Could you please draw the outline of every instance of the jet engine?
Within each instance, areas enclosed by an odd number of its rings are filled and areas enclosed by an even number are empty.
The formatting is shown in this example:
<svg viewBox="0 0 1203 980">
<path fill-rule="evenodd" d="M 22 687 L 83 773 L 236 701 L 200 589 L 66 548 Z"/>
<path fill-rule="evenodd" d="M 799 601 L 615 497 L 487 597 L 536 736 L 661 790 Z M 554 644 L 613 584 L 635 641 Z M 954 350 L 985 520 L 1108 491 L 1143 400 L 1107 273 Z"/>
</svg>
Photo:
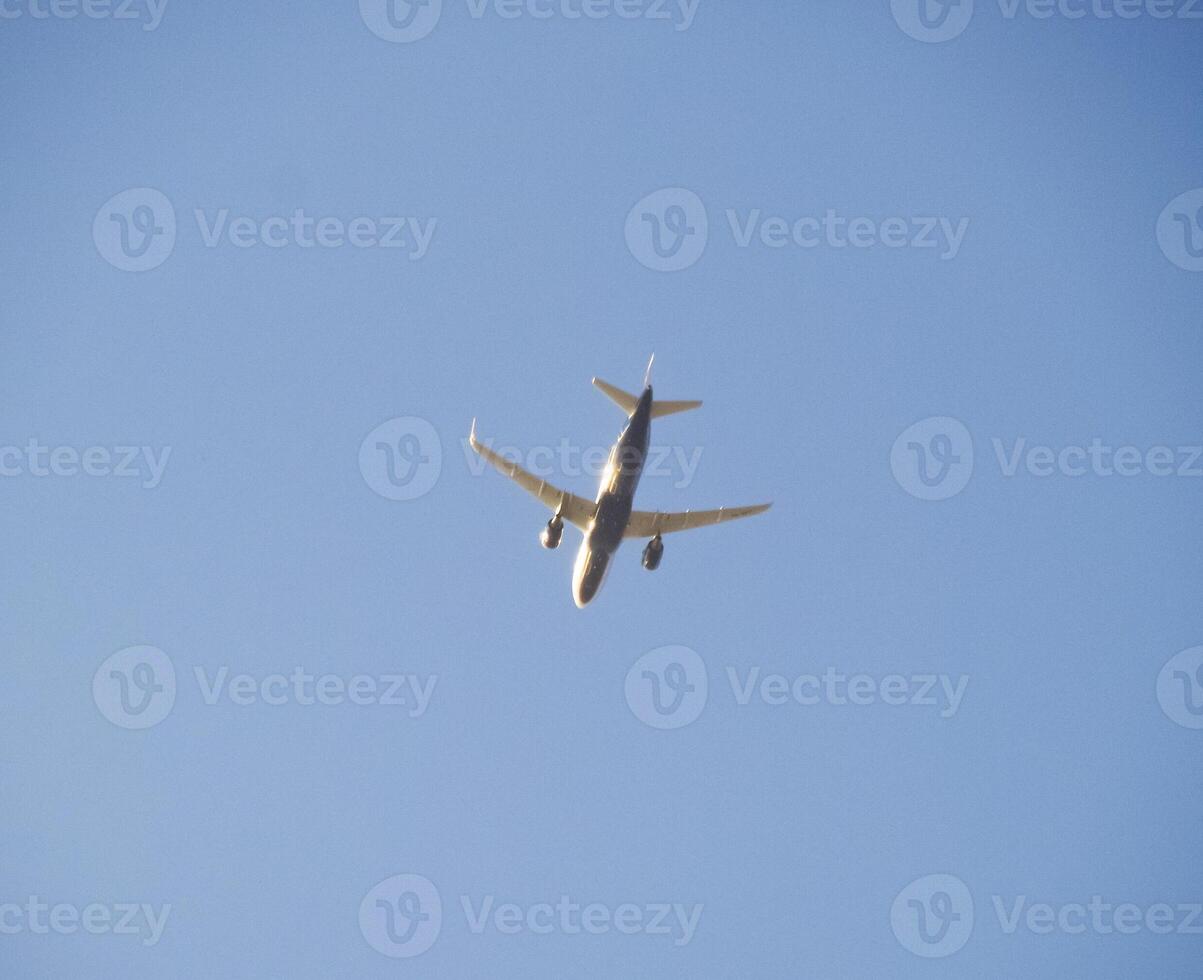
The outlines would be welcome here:
<svg viewBox="0 0 1203 980">
<path fill-rule="evenodd" d="M 542 546 L 546 549 L 554 549 L 558 547 L 561 541 L 563 529 L 563 522 L 561 517 L 557 514 L 550 519 L 540 535 L 540 539 Z"/>
<path fill-rule="evenodd" d="M 642 554 L 642 564 L 645 569 L 650 570 L 656 570 L 659 566 L 663 557 L 664 548 L 661 536 L 657 534 L 645 547 Z"/>
</svg>

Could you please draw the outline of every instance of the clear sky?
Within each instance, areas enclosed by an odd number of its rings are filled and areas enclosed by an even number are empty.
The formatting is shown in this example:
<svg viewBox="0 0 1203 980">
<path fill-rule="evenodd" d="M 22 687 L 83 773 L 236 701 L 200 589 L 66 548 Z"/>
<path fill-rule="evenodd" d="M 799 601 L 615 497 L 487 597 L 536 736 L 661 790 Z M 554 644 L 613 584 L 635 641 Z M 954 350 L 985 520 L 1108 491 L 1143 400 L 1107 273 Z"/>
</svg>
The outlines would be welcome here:
<svg viewBox="0 0 1203 980">
<path fill-rule="evenodd" d="M 1 0 L 0 513 L 0 644 L 0 973 L 7 977 L 1195 977 L 1203 950 L 1200 755 L 1200 443 L 1203 25 L 1180 0 L 1114 6 L 911 3 L 594 3 L 427 3 L 80 5 Z M 668 537 L 660 570 L 640 569 L 638 541 L 625 545 L 598 600 L 578 611 L 569 593 L 576 529 L 557 552 L 540 549 L 541 505 L 464 454 L 469 423 L 575 493 L 595 491 L 580 454 L 612 443 L 623 416 L 588 380 L 635 389 L 654 350 L 657 395 L 706 403 L 652 427 L 668 461 L 639 488 L 637 507 L 674 510 L 775 501 L 764 517 Z"/>
</svg>

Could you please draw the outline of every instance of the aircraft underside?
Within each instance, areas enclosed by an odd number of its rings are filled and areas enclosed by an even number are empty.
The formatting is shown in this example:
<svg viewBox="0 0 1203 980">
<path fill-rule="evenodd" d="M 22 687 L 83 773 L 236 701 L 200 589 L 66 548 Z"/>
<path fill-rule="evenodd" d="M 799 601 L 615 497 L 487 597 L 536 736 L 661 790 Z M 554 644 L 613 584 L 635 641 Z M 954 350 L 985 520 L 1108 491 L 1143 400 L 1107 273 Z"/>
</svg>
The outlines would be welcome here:
<svg viewBox="0 0 1203 980">
<path fill-rule="evenodd" d="M 644 569 L 658 569 L 663 553 L 662 534 L 723 522 L 764 512 L 770 504 L 712 510 L 671 513 L 633 510 L 634 494 L 640 478 L 648 446 L 651 419 L 699 407 L 700 401 L 655 401 L 647 376 L 641 396 L 632 395 L 596 378 L 594 384 L 630 415 L 612 451 L 595 502 L 559 489 L 492 450 L 477 438 L 474 419 L 469 439 L 471 447 L 489 463 L 537 498 L 554 513 L 539 536 L 545 549 L 559 548 L 565 520 L 585 533 L 574 565 L 572 592 L 577 607 L 584 607 L 597 595 L 612 563 L 611 559 L 625 538 L 634 537 L 648 539 L 641 558 Z"/>
</svg>

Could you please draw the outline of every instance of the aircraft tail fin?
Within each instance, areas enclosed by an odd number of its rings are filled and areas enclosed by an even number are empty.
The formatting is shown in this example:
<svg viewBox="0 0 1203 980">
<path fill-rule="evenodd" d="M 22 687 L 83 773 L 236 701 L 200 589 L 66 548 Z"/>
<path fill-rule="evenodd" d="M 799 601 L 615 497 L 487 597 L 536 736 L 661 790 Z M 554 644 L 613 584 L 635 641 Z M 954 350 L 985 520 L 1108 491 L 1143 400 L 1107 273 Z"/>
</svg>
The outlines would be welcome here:
<svg viewBox="0 0 1203 980">
<path fill-rule="evenodd" d="M 601 391 L 629 415 L 633 414 L 638 403 L 638 397 L 622 390 L 595 376 L 592 380 L 593 385 Z"/>
<path fill-rule="evenodd" d="M 639 401 L 638 397 L 622 390 L 595 376 L 592 380 L 592 384 L 605 394 L 629 415 L 634 413 Z M 683 401 L 675 401 L 653 400 L 651 411 L 651 418 L 657 418 L 693 409 L 701 406 L 702 402 L 693 400 Z"/>
</svg>

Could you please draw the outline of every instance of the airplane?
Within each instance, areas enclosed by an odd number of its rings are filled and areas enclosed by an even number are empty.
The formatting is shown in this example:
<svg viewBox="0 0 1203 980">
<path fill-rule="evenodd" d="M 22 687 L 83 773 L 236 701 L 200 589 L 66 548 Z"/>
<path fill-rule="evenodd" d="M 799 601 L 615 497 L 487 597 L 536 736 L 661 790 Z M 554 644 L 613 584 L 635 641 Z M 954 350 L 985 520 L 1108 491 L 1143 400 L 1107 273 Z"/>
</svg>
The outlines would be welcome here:
<svg viewBox="0 0 1203 980">
<path fill-rule="evenodd" d="M 655 401 L 650 380 L 653 356 L 645 374 L 643 392 L 637 397 L 594 376 L 591 383 L 627 413 L 628 419 L 610 452 L 596 499 L 592 501 L 560 489 L 535 476 L 482 443 L 476 436 L 476 419 L 472 421 L 469 442 L 474 451 L 554 512 L 539 537 L 544 548 L 555 549 L 560 545 L 565 519 L 582 531 L 584 536 L 574 566 L 572 592 L 576 607 L 583 608 L 597 595 L 608 571 L 612 557 L 625 538 L 649 538 L 641 559 L 644 569 L 655 570 L 660 565 L 664 549 L 661 535 L 760 514 L 772 504 L 672 513 L 633 510 L 634 494 L 643 470 L 649 442 L 651 420 L 700 407 L 701 401 Z"/>
</svg>

